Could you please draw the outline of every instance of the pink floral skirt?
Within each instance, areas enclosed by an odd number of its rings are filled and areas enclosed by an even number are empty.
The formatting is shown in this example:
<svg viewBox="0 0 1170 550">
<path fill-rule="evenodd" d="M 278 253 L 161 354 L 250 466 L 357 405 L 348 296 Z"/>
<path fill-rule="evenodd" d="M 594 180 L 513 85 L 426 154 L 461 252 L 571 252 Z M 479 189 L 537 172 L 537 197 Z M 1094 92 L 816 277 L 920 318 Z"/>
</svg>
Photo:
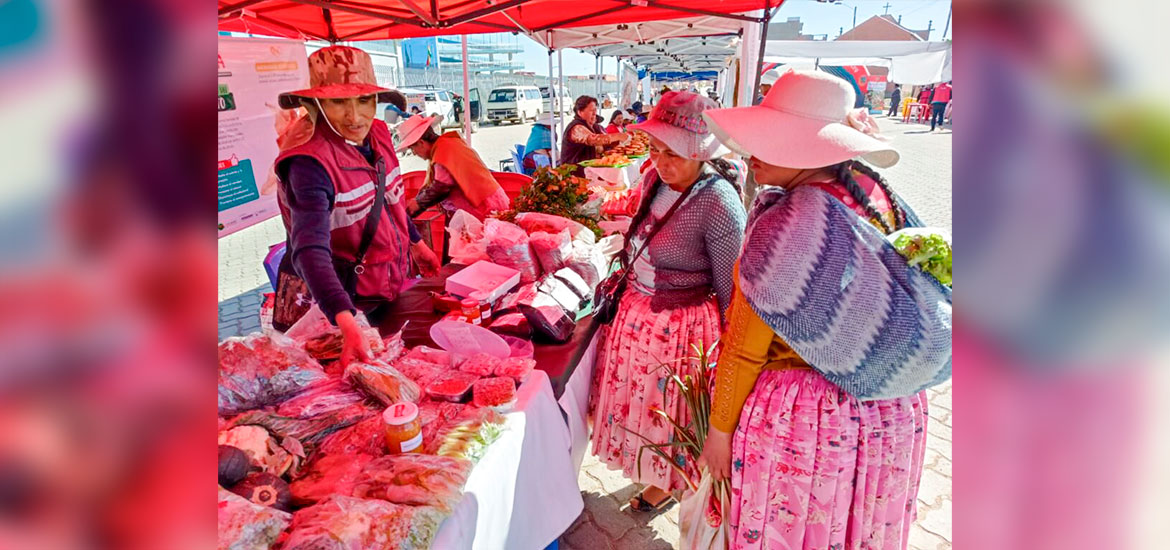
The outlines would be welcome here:
<svg viewBox="0 0 1170 550">
<path fill-rule="evenodd" d="M 732 442 L 732 504 L 729 516 L 733 549 L 770 549 L 890 550 L 906 548 L 911 525 L 916 517 L 916 501 L 925 450 L 927 406 L 925 392 L 904 398 L 859 402 L 811 370 L 763 371 L 747 401 Z"/>
<path fill-rule="evenodd" d="M 672 384 L 668 384 L 664 364 L 677 365 L 687 372 L 694 368 L 694 361 L 686 359 L 697 355 L 691 345 L 709 348 L 720 336 L 720 317 L 715 299 L 701 305 L 653 313 L 649 297 L 631 288 L 622 298 L 617 315 L 599 346 L 590 404 L 594 414 L 592 444 L 595 455 L 612 469 L 620 469 L 632 481 L 670 490 L 687 488 L 686 480 L 663 459 L 649 451 L 642 453 L 640 475 L 638 458 L 639 450 L 648 443 L 635 434 L 639 434 L 658 444 L 672 441 L 674 433 L 670 423 L 652 410 L 664 410 L 683 425 L 690 421 L 686 405 Z M 676 464 L 693 474 L 695 466 L 681 454 L 672 451 Z"/>
</svg>

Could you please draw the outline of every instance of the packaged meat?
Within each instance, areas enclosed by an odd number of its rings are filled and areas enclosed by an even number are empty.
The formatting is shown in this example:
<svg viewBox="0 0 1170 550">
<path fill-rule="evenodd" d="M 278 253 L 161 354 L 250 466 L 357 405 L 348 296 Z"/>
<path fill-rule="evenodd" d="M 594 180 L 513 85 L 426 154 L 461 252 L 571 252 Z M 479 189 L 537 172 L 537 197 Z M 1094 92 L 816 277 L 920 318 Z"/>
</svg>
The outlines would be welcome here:
<svg viewBox="0 0 1170 550">
<path fill-rule="evenodd" d="M 447 225 L 447 230 L 449 234 L 449 254 L 452 262 L 464 265 L 470 265 L 475 262 L 486 258 L 483 241 L 484 227 L 483 223 L 473 215 L 463 210 L 457 210 Z"/>
<path fill-rule="evenodd" d="M 441 523 L 447 514 L 432 507 L 415 507 L 398 505 L 382 500 L 364 499 L 341 495 L 334 496 L 297 512 L 293 517 L 288 535 L 281 550 L 424 550 L 429 549 Z"/>
<path fill-rule="evenodd" d="M 532 250 L 544 273 L 553 273 L 563 268 L 567 259 L 572 251 L 572 240 L 569 231 L 566 229 L 558 233 L 540 232 L 531 233 L 529 237 Z"/>
<path fill-rule="evenodd" d="M 526 317 L 517 311 L 516 312 L 500 315 L 495 318 L 488 329 L 502 335 L 506 335 L 517 336 L 523 338 L 527 338 L 531 337 L 532 333 L 531 327 Z"/>
<path fill-rule="evenodd" d="M 375 353 L 374 357 L 379 360 L 391 364 L 405 353 L 405 346 L 402 337 L 402 330 L 388 337 L 382 338 L 382 351 Z"/>
<path fill-rule="evenodd" d="M 515 398 L 516 383 L 512 378 L 508 377 L 481 378 L 473 384 L 473 405 L 483 407 L 495 407 L 511 403 Z"/>
<path fill-rule="evenodd" d="M 595 243 L 596 235 L 589 228 L 576 221 L 560 216 L 535 212 L 521 212 L 516 215 L 515 222 L 530 234 L 537 232 L 558 233 L 564 230 L 569 230 L 572 240 L 578 240 L 590 244 Z"/>
<path fill-rule="evenodd" d="M 318 456 L 349 455 L 357 453 L 375 456 L 381 456 L 385 454 L 385 443 L 383 437 L 383 424 L 380 416 L 373 415 L 353 425 L 338 431 L 323 439 L 317 450 Z"/>
<path fill-rule="evenodd" d="M 311 463 L 304 474 L 290 484 L 294 504 L 298 506 L 308 506 L 323 500 L 334 494 L 351 495 L 358 477 L 366 465 L 374 460 L 374 456 L 362 453 L 353 454 L 321 456 Z"/>
<path fill-rule="evenodd" d="M 345 372 L 345 379 L 369 396 L 387 406 L 404 401 L 416 402 L 421 394 L 420 388 L 410 379 L 388 364 L 377 360 L 373 360 L 369 363 L 351 363 Z"/>
<path fill-rule="evenodd" d="M 286 417 L 264 411 L 250 411 L 239 415 L 232 419 L 232 426 L 262 426 L 279 438 L 292 437 L 303 443 L 317 444 L 333 433 L 357 423 L 371 416 L 377 415 L 379 411 L 370 408 L 361 403 L 356 403 L 342 409 L 305 419 Z"/>
<path fill-rule="evenodd" d="M 218 373 L 218 413 L 225 416 L 248 410 L 276 404 L 302 391 L 311 385 L 326 379 L 326 375 L 318 363 L 292 340 L 280 335 L 265 336 L 258 333 L 249 336 L 229 338 L 220 343 L 218 347 L 219 366 Z"/>
<path fill-rule="evenodd" d="M 429 383 L 426 389 L 427 394 L 435 399 L 452 402 L 466 402 L 473 383 L 481 377 L 476 375 L 460 371 L 447 371 Z"/>
<path fill-rule="evenodd" d="M 529 283 L 535 281 L 540 275 L 539 267 L 532 255 L 527 233 L 519 226 L 490 217 L 485 223 L 485 230 L 484 235 L 487 254 L 492 263 L 520 271 L 522 283 Z"/>
<path fill-rule="evenodd" d="M 266 550 L 272 547 L 276 540 L 290 523 L 293 515 L 268 507 L 255 504 L 221 487 L 218 489 L 217 512 L 217 550 Z"/>
<path fill-rule="evenodd" d="M 535 334 L 539 334 L 556 343 L 564 343 L 570 339 L 576 327 L 575 316 L 571 314 L 551 296 L 542 292 L 537 292 L 536 296 L 530 300 L 519 304 L 520 311 L 525 315 Z"/>
<path fill-rule="evenodd" d="M 450 365 L 445 365 L 433 363 L 421 360 L 404 357 L 400 359 L 393 364 L 396 369 L 404 375 L 416 382 L 419 386 L 424 387 L 436 378 L 451 369 Z"/>
<path fill-rule="evenodd" d="M 412 349 L 403 356 L 406 359 L 416 360 L 439 365 L 452 365 L 450 353 L 444 350 L 433 348 L 426 346 L 419 346 Z"/>
<path fill-rule="evenodd" d="M 279 406 L 276 413 L 282 416 L 297 418 L 308 418 L 339 410 L 351 405 L 362 401 L 365 397 L 339 378 L 330 378 L 325 381 L 314 384 L 298 395 L 287 400 Z"/>
<path fill-rule="evenodd" d="M 496 369 L 500 359 L 492 355 L 484 353 L 478 353 L 467 358 L 460 363 L 459 369 L 460 371 L 480 376 L 491 376 Z"/>
<path fill-rule="evenodd" d="M 537 362 L 533 359 L 528 357 L 512 357 L 510 358 L 501 360 L 497 365 L 493 374 L 498 377 L 507 377 L 515 380 L 517 384 L 521 383 L 535 368 Z"/>
<path fill-rule="evenodd" d="M 376 498 L 397 504 L 413 506 L 432 506 L 447 512 L 453 510 L 462 497 L 464 486 L 473 464 L 465 459 L 421 454 L 386 455 L 367 464 L 359 476 L 352 495 L 361 498 Z"/>
</svg>

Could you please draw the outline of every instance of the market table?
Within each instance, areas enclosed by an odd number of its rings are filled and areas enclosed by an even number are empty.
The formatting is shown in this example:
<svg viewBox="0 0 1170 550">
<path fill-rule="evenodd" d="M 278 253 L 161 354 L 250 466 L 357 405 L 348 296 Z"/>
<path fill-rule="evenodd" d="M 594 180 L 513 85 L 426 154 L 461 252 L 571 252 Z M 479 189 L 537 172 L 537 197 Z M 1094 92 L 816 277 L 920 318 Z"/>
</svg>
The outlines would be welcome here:
<svg viewBox="0 0 1170 550">
<path fill-rule="evenodd" d="M 598 167 L 588 166 L 584 167 L 584 175 L 591 186 L 605 187 L 611 189 L 619 186 L 622 190 L 635 188 L 641 183 L 641 167 L 647 161 L 648 157 L 631 158 L 631 164 L 623 167 Z"/>
</svg>

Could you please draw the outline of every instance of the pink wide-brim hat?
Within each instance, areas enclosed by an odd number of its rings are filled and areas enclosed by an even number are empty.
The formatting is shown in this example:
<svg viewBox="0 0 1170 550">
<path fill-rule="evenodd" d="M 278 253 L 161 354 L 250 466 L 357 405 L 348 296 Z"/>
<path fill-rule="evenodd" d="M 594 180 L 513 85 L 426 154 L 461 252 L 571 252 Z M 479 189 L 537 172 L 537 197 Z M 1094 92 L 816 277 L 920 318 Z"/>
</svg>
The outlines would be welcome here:
<svg viewBox="0 0 1170 550">
<path fill-rule="evenodd" d="M 398 127 L 396 131 L 399 137 L 399 141 L 394 150 L 400 153 L 418 141 L 425 133 L 428 128 L 435 127 L 437 122 L 441 119 L 441 115 L 421 116 L 423 115 L 414 115 L 409 118 Z"/>
<path fill-rule="evenodd" d="M 393 90 L 378 85 L 376 79 L 371 58 L 369 54 L 359 49 L 347 46 L 331 46 L 314 51 L 308 58 L 308 69 L 310 77 L 310 88 L 279 94 L 279 105 L 285 109 L 292 109 L 300 106 L 300 98 L 322 99 L 333 98 L 347 98 L 374 95 L 378 95 L 378 101 L 384 103 L 389 102 L 388 94 Z"/>
<path fill-rule="evenodd" d="M 709 129 L 708 124 L 701 115 L 706 111 L 717 108 L 718 104 L 709 98 L 690 92 L 672 91 L 663 94 L 646 121 L 628 126 L 629 129 L 641 130 L 663 142 L 676 154 L 691 160 L 708 160 L 720 157 L 728 153 Z"/>
<path fill-rule="evenodd" d="M 887 168 L 897 164 L 900 154 L 878 135 L 876 124 L 862 111 L 853 109 L 856 95 L 852 87 L 842 79 L 820 71 L 789 71 L 782 72 L 759 106 L 706 110 L 703 115 L 715 136 L 732 150 L 746 157 L 754 157 L 768 164 L 787 168 L 808 169 L 827 167 L 858 157 L 879 168 Z"/>
</svg>

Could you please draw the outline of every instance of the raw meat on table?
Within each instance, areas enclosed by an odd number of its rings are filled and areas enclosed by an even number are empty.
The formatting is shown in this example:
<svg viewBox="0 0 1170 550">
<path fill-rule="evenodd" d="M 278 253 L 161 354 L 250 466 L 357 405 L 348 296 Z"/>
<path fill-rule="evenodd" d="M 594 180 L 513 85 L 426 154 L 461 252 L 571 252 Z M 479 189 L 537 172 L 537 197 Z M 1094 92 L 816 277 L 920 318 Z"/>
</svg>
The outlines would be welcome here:
<svg viewBox="0 0 1170 550">
<path fill-rule="evenodd" d="M 355 484 L 353 496 L 363 498 L 377 498 L 398 504 L 416 506 L 434 506 L 445 511 L 452 511 L 462 498 L 463 488 L 473 464 L 465 459 L 421 454 L 386 455 L 368 463 Z"/>
<path fill-rule="evenodd" d="M 314 461 L 302 476 L 290 484 L 294 504 L 301 506 L 314 504 L 336 494 L 351 495 L 357 479 L 365 466 L 376 458 L 365 453 L 351 453 L 353 454 L 323 456 Z"/>
</svg>

